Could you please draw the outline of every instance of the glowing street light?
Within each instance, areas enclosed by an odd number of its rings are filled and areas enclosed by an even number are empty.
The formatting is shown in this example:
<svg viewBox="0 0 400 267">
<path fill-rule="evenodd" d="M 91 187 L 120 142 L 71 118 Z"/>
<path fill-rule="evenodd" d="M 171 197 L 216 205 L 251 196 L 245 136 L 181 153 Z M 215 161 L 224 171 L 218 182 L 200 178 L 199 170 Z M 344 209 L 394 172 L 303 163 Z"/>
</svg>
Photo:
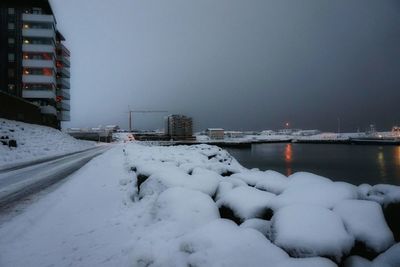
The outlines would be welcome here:
<svg viewBox="0 0 400 267">
<path fill-rule="evenodd" d="M 285 125 L 288 129 L 289 126 L 289 122 L 286 122 Z"/>
</svg>

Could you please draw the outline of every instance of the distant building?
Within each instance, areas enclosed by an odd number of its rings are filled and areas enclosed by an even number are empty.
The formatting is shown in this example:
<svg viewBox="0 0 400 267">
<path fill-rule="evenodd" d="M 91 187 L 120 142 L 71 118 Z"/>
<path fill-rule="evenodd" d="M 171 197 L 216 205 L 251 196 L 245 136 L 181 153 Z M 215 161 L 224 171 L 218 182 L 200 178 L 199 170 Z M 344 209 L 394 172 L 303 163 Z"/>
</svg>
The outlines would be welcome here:
<svg viewBox="0 0 400 267">
<path fill-rule="evenodd" d="M 225 131 L 224 133 L 225 137 L 230 138 L 240 138 L 244 137 L 244 133 L 240 131 Z"/>
<path fill-rule="evenodd" d="M 70 121 L 69 113 L 70 107 L 69 101 L 70 97 L 70 84 L 69 80 L 70 54 L 69 50 L 63 45 L 64 37 L 57 29 L 56 20 L 48 0 L 0 0 L 0 99 L 7 99 L 0 103 L 8 102 L 7 106 L 0 110 L 0 116 L 12 119 L 51 126 L 60 129 L 60 121 Z M 32 112 L 37 113 L 36 117 L 32 118 Z"/>
<path fill-rule="evenodd" d="M 224 139 L 224 129 L 220 128 L 208 128 L 206 131 L 207 134 L 210 139 Z"/>
<path fill-rule="evenodd" d="M 107 130 L 112 132 L 116 132 L 121 128 L 117 125 L 107 125 L 106 127 L 105 125 L 105 130 Z"/>
<path fill-rule="evenodd" d="M 193 135 L 193 131 L 192 118 L 183 115 L 179 115 L 173 114 L 175 115 L 170 115 L 165 118 L 165 133 L 170 139 L 177 140 L 192 140 L 194 139 Z"/>
<path fill-rule="evenodd" d="M 318 130 L 314 129 L 315 130 L 300 130 L 292 133 L 292 135 L 297 136 L 309 136 L 316 135 L 322 133 Z"/>
</svg>

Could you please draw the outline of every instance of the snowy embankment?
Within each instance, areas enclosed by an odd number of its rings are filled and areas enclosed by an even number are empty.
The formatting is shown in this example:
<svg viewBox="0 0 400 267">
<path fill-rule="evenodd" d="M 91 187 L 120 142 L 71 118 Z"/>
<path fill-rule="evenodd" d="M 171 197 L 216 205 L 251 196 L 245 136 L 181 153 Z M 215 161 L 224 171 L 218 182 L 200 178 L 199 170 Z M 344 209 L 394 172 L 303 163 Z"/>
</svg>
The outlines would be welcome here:
<svg viewBox="0 0 400 267">
<path fill-rule="evenodd" d="M 0 168 L 5 167 L 11 164 L 15 164 L 47 157 L 61 155 L 94 147 L 94 142 L 78 140 L 58 130 L 49 127 L 15 121 L 7 120 L 0 117 Z"/>
<path fill-rule="evenodd" d="M 245 169 L 225 151 L 217 147 L 206 145 L 166 147 L 131 144 L 119 145 L 95 159 L 69 178 L 65 184 L 35 203 L 22 214 L 5 220 L 0 226 L 0 266 L 7 266 L 143 266 L 276 266 L 280 267 L 299 266 L 309 267 L 339 266 L 400 266 L 400 235 L 398 219 L 400 200 L 400 187 L 387 185 L 366 185 L 356 186 L 307 173 L 296 173 L 288 177 L 276 172 Z"/>
</svg>

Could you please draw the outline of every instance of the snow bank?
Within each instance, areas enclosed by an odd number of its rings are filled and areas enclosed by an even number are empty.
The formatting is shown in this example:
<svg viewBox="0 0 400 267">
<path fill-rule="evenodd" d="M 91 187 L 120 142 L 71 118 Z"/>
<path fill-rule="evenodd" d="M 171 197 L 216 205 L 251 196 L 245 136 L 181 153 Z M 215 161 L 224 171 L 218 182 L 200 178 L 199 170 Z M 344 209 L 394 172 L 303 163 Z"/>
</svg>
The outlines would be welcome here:
<svg viewBox="0 0 400 267">
<path fill-rule="evenodd" d="M 249 228 L 254 229 L 258 231 L 264 235 L 264 236 L 268 236 L 270 231 L 271 222 L 270 221 L 257 218 L 252 218 L 254 219 L 249 219 L 244 222 L 241 224 L 240 225 L 241 228 Z"/>
<path fill-rule="evenodd" d="M 394 243 L 394 238 L 391 231 L 387 225 L 380 205 L 374 202 L 362 200 L 344 200 L 336 205 L 333 210 L 336 213 L 342 218 L 346 228 L 353 236 L 356 240 L 363 243 L 368 248 L 378 253 L 385 250 Z"/>
<path fill-rule="evenodd" d="M 391 203 L 400 203 L 400 186 L 391 185 L 385 184 L 380 184 L 372 186 L 371 186 L 367 184 L 363 184 L 358 187 L 358 191 L 362 199 L 370 200 L 375 201 L 385 206 Z"/>
<path fill-rule="evenodd" d="M 87 149 L 94 146 L 96 142 L 78 140 L 58 130 L 49 127 L 15 121 L 0 118 L 0 139 L 5 140 L 15 140 L 17 144 L 17 147 L 9 147 L 0 143 L 0 167 L 4 166 L 51 156 L 66 154 L 76 151 Z"/>
<path fill-rule="evenodd" d="M 272 220 L 270 237 L 273 243 L 287 251 L 291 256 L 298 257 L 306 257 L 323 256 L 331 258 L 338 262 L 341 260 L 342 256 L 348 253 L 353 246 L 354 242 L 353 237 L 347 233 L 342 221 L 338 215 L 327 209 L 319 206 L 309 205 L 291 205 L 281 209 L 273 216 Z"/>
</svg>

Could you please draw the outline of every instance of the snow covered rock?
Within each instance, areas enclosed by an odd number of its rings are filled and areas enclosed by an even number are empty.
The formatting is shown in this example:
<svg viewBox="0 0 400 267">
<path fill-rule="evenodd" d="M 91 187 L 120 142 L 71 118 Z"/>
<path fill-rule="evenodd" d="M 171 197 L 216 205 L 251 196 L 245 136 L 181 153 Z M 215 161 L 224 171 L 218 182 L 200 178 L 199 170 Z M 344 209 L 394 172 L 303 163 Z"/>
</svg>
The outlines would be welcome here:
<svg viewBox="0 0 400 267">
<path fill-rule="evenodd" d="M 357 188 L 353 185 L 347 183 L 341 182 L 332 182 L 323 180 L 322 182 L 314 182 L 300 183 L 295 186 L 291 184 L 283 193 L 279 195 L 271 201 L 270 205 L 274 210 L 278 210 L 279 208 L 294 204 L 304 204 L 317 205 L 328 208 L 333 208 L 334 205 L 339 202 L 346 199 L 357 199 L 358 195 Z"/>
<path fill-rule="evenodd" d="M 267 267 L 269 266 L 274 267 L 280 262 L 288 258 L 288 255 L 282 250 L 274 245 L 260 233 L 251 229 L 242 229 L 232 222 L 227 220 L 216 220 L 208 224 L 183 237 L 180 247 L 183 252 L 187 253 L 187 258 L 188 266 L 206 267 L 221 266 L 239 267 L 248 266 L 256 267 L 259 266 Z"/>
<path fill-rule="evenodd" d="M 372 267 L 372 262 L 360 256 L 354 255 L 356 256 L 351 256 L 346 259 L 343 264 L 344 267 Z"/>
<path fill-rule="evenodd" d="M 236 173 L 230 176 L 231 178 L 235 178 L 239 179 L 243 181 L 247 184 L 251 186 L 255 186 L 259 181 L 264 179 L 265 178 L 265 174 L 263 171 L 255 170 L 245 170 L 245 171 L 238 173 Z"/>
<path fill-rule="evenodd" d="M 396 267 L 400 266 L 400 243 L 397 243 L 373 260 L 373 267 Z"/>
<path fill-rule="evenodd" d="M 283 192 L 287 187 L 289 183 L 289 179 L 287 177 L 280 173 L 275 171 L 269 170 L 264 172 L 264 178 L 259 180 L 256 184 L 255 187 L 258 189 L 270 192 L 275 194 L 279 194 Z"/>
<path fill-rule="evenodd" d="M 141 198 L 147 195 L 159 194 L 167 188 L 174 187 L 182 187 L 195 190 L 198 190 L 211 196 L 213 196 L 216 191 L 221 178 L 218 174 L 204 169 L 196 168 L 191 175 L 187 174 L 183 170 L 179 169 L 173 170 L 174 169 L 165 170 L 161 172 L 157 172 L 150 176 L 141 186 L 139 194 Z"/>
<path fill-rule="evenodd" d="M 362 256 L 369 258 L 375 257 L 377 253 L 384 251 L 394 243 L 393 234 L 387 225 L 380 205 L 376 202 L 361 200 L 344 200 L 336 205 L 333 210 L 336 213 L 341 217 L 348 232 L 353 235 L 353 236 L 357 242 L 361 243 L 361 247 L 357 249 L 356 254 Z M 366 256 L 371 254 L 371 257 Z M 365 250 L 361 249 L 365 247 Z"/>
<path fill-rule="evenodd" d="M 155 219 L 159 221 L 171 221 L 185 228 L 192 228 L 207 223 L 216 219 L 220 218 L 217 206 L 211 198 L 207 195 L 198 191 L 178 187 L 174 187 L 166 190 L 159 195 L 154 205 L 154 209 Z"/>
<path fill-rule="evenodd" d="M 333 212 L 320 206 L 299 204 L 285 207 L 276 212 L 271 221 L 270 239 L 275 244 L 282 248 L 293 257 L 307 257 L 322 256 L 331 258 L 338 262 L 341 260 L 342 256 L 347 254 L 353 246 L 354 242 L 354 238 L 346 232 L 346 230 L 340 217 Z"/>
<path fill-rule="evenodd" d="M 230 219 L 234 221 L 238 224 L 248 219 L 253 218 L 262 218 L 269 219 L 272 215 L 272 211 L 269 207 L 268 204 L 271 199 L 275 197 L 275 195 L 267 192 L 261 191 L 252 187 L 245 186 L 241 186 L 233 189 L 228 192 L 221 197 L 217 202 L 218 207 L 220 208 L 221 217 Z"/>
<path fill-rule="evenodd" d="M 311 173 L 307 172 L 296 172 L 288 177 L 290 181 L 290 186 L 297 186 L 307 184 L 311 184 L 331 182 L 333 181 L 328 178 L 324 177 Z"/>
<path fill-rule="evenodd" d="M 254 219 L 249 219 L 244 222 L 241 224 L 240 225 L 241 228 L 250 228 L 258 231 L 264 235 L 264 236 L 268 236 L 269 234 L 271 222 L 270 221 L 256 218 L 252 218 Z"/>
<path fill-rule="evenodd" d="M 275 267 L 338 267 L 335 263 L 328 259 L 320 257 L 315 257 L 311 258 L 290 258 L 278 263 Z"/>
<path fill-rule="evenodd" d="M 400 190 L 400 186 L 391 185 L 385 184 L 379 184 L 374 186 L 364 185 L 360 185 L 359 190 L 360 198 L 363 199 L 375 201 L 381 204 L 383 207 L 384 214 L 387 222 L 394 235 L 396 241 L 400 243 Z"/>
</svg>

